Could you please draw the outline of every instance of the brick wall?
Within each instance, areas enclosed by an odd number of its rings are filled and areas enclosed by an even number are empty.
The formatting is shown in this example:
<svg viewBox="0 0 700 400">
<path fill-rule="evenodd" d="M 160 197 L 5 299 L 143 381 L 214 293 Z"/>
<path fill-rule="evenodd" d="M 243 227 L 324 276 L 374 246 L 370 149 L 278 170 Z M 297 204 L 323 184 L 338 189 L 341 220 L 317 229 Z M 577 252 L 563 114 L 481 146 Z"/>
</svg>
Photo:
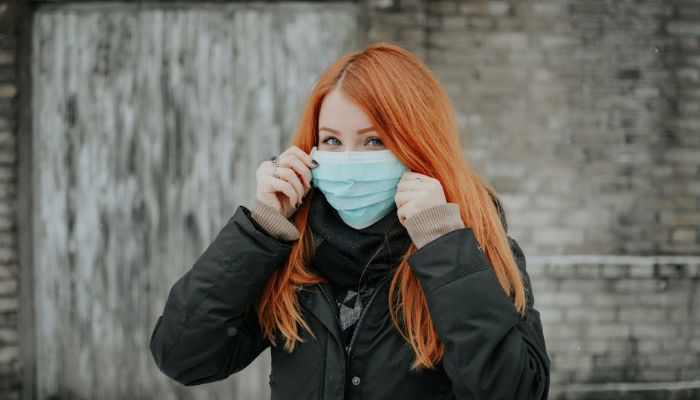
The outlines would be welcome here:
<svg viewBox="0 0 700 400">
<path fill-rule="evenodd" d="M 456 108 L 467 151 L 473 165 L 492 181 L 504 198 L 512 230 L 531 254 L 700 254 L 700 136 L 699 103 L 700 64 L 698 50 L 700 20 L 697 3 L 645 1 L 629 2 L 585 1 L 428 1 L 373 0 L 369 3 L 371 24 L 367 40 L 394 39 L 419 53 L 444 82 Z"/>
<path fill-rule="evenodd" d="M 498 189 L 505 203 L 511 233 L 525 250 L 552 362 L 552 398 L 633 399 L 700 397 L 697 379 L 700 374 L 699 295 L 700 232 L 700 6 L 697 2 L 647 1 L 625 2 L 595 1 L 452 1 L 370 0 L 368 40 L 394 40 L 414 50 L 440 76 L 455 106 L 469 161 Z"/>
<path fill-rule="evenodd" d="M 550 393 L 554 399 L 601 398 L 632 399 L 668 398 L 671 382 L 696 382 L 689 388 L 677 388 L 670 391 L 680 398 L 697 398 L 700 394 L 696 379 L 700 374 L 700 340 L 697 333 L 700 326 L 700 257 L 582 256 L 578 258 L 556 256 L 552 257 L 531 257 L 528 262 L 535 295 L 535 303 L 540 311 L 548 350 L 552 363 L 552 384 Z"/>
<path fill-rule="evenodd" d="M 700 3 L 693 1 L 682 2 L 678 1 L 664 9 L 666 18 L 659 23 L 666 36 L 658 41 L 663 44 L 664 57 L 663 62 L 669 75 L 670 87 L 662 93 L 669 96 L 669 108 L 666 123 L 662 128 L 660 139 L 654 145 L 656 149 L 656 161 L 662 173 L 654 182 L 659 194 L 649 206 L 661 210 L 657 222 L 663 228 L 659 230 L 659 248 L 661 252 L 686 253 L 700 254 L 700 39 Z"/>
<path fill-rule="evenodd" d="M 13 2 L 2 0 L 0 4 L 0 398 L 11 398 L 18 395 L 21 386 L 18 335 L 18 310 L 19 306 L 17 257 L 16 252 L 16 213 L 15 209 L 16 195 L 16 102 L 17 86 L 15 65 L 16 27 L 14 15 L 16 11 Z"/>
</svg>

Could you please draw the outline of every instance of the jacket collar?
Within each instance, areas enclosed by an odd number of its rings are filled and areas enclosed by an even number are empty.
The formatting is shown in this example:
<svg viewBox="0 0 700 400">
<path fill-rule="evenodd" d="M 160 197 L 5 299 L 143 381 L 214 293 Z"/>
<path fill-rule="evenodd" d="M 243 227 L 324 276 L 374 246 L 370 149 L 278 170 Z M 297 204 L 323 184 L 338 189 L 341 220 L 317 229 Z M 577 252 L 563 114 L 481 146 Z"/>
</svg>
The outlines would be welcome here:
<svg viewBox="0 0 700 400">
<path fill-rule="evenodd" d="M 343 343 L 340 331 L 340 326 L 337 315 L 337 307 L 333 299 L 331 289 L 326 282 L 321 282 L 316 284 L 306 285 L 297 293 L 300 304 L 319 320 L 331 333 L 340 346 L 343 347 Z"/>
<path fill-rule="evenodd" d="M 301 306 L 307 310 L 325 326 L 340 346 L 344 348 L 344 344 L 342 339 L 338 317 L 337 306 L 334 301 L 332 290 L 328 284 L 324 282 L 314 284 L 306 285 L 297 293 Z M 362 330 L 367 329 L 373 331 L 377 329 L 380 322 L 389 313 L 377 313 L 377 309 L 389 307 L 385 298 L 388 294 L 390 276 L 381 280 L 375 289 L 381 291 L 377 294 L 380 299 L 375 299 L 376 303 L 371 305 L 371 310 L 362 310 L 367 313 L 362 326 Z"/>
</svg>

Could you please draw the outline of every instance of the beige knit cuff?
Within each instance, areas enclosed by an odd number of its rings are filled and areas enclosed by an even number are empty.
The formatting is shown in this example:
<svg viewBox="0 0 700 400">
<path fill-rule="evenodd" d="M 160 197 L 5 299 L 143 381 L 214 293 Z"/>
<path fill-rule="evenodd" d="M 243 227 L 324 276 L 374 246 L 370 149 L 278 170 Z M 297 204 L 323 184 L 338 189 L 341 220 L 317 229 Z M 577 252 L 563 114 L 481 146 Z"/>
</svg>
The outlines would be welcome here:
<svg viewBox="0 0 700 400">
<path fill-rule="evenodd" d="M 251 215 L 256 221 L 259 224 L 272 236 L 282 240 L 291 241 L 299 239 L 300 235 L 298 230 L 294 224 L 273 207 L 255 197 L 252 200 Z"/>
<path fill-rule="evenodd" d="M 445 203 L 428 208 L 417 213 L 408 218 L 404 221 L 404 225 L 417 248 L 421 247 L 433 240 L 445 234 L 457 229 L 464 228 L 465 226 L 461 218 L 459 204 L 455 203 Z"/>
</svg>

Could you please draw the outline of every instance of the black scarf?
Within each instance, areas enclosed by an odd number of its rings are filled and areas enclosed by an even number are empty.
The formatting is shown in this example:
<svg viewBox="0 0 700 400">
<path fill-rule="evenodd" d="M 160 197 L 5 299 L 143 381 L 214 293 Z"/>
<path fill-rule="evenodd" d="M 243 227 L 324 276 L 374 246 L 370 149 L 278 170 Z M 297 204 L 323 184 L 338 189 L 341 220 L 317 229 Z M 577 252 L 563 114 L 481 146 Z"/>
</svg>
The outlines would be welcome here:
<svg viewBox="0 0 700 400">
<path fill-rule="evenodd" d="M 348 289 L 357 290 L 361 280 L 363 285 L 393 273 L 412 242 L 407 230 L 401 225 L 396 212 L 396 205 L 382 218 L 370 226 L 360 229 L 353 228 L 344 223 L 337 212 L 328 202 L 321 190 L 315 190 L 311 200 L 308 223 L 314 235 L 316 247 L 312 265 L 322 276 L 329 280 L 336 292 Z"/>
</svg>

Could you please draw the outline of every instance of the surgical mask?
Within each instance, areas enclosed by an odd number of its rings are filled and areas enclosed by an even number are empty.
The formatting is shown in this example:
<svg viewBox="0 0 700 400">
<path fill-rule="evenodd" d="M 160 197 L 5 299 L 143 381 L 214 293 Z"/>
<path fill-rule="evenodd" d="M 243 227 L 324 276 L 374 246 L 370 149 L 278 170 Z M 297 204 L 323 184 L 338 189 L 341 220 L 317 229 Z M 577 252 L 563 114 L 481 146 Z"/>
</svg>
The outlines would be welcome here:
<svg viewBox="0 0 700 400">
<path fill-rule="evenodd" d="M 405 165 L 389 150 L 334 152 L 336 151 L 320 151 L 314 146 L 309 154 L 320 164 L 311 170 L 312 174 L 312 186 L 321 190 L 330 205 L 335 209 L 346 224 L 356 229 L 361 229 L 369 226 L 378 221 L 392 209 L 397 185 L 403 174 L 410 169 Z"/>
</svg>

